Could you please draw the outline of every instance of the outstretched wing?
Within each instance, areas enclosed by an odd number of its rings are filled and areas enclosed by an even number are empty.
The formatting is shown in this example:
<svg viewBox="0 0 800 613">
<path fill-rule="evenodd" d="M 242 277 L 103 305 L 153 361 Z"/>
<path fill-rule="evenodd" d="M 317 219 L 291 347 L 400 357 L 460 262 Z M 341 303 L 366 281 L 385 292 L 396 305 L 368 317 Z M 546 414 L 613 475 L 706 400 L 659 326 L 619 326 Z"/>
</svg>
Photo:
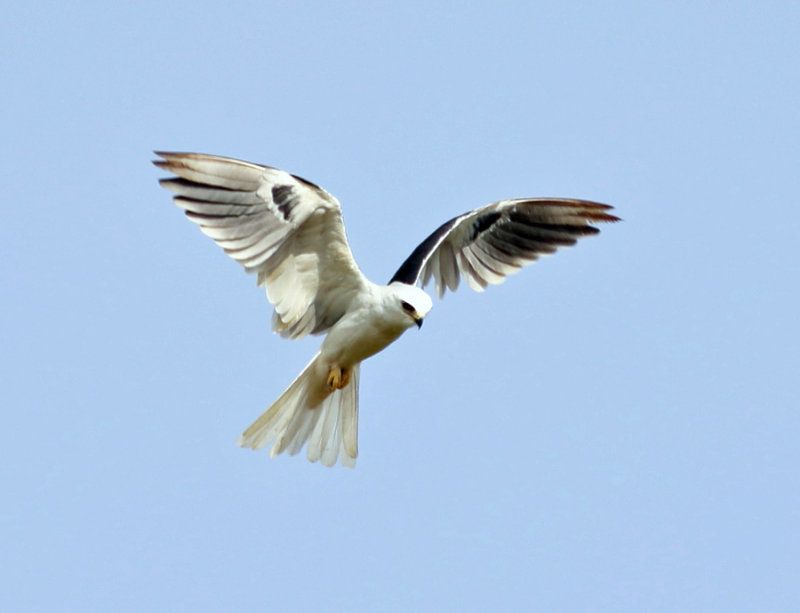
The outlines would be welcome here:
<svg viewBox="0 0 800 613">
<path fill-rule="evenodd" d="M 248 272 L 258 272 L 258 285 L 265 287 L 268 299 L 274 305 L 273 328 L 283 336 L 293 339 L 326 331 L 346 312 L 351 301 L 368 283 L 354 261 L 346 238 L 339 202 L 326 191 L 307 181 L 277 169 L 229 158 L 201 154 L 155 152 L 161 159 L 153 164 L 178 176 L 160 180 L 161 185 L 175 194 L 174 200 L 196 224 Z"/>
<path fill-rule="evenodd" d="M 579 238 L 600 232 L 589 222 L 612 222 L 620 219 L 608 213 L 610 206 L 582 200 L 541 198 L 504 200 L 480 208 L 450 220 L 441 226 L 416 248 L 397 271 L 391 281 L 398 281 L 413 285 L 420 281 L 423 288 L 433 276 L 440 299 L 448 287 L 453 292 L 458 286 L 461 275 L 473 290 L 482 291 L 489 284 L 498 284 L 541 255 L 555 252 L 559 247 L 574 245 Z"/>
</svg>

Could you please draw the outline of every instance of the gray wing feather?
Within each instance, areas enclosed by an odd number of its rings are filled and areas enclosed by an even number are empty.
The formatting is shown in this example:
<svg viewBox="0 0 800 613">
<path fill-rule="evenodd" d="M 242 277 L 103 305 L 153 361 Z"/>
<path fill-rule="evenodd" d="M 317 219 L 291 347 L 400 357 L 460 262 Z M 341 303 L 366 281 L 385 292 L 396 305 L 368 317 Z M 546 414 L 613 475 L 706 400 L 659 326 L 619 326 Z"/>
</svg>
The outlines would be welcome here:
<svg viewBox="0 0 800 613">
<path fill-rule="evenodd" d="M 345 234 L 339 202 L 326 191 L 307 181 L 277 169 L 230 158 L 202 154 L 156 152 L 162 159 L 153 164 L 178 176 L 160 180 L 161 185 L 175 194 L 174 201 L 199 228 L 248 271 L 258 273 L 258 284 L 264 287 L 268 298 L 274 306 L 273 328 L 286 337 L 299 338 L 307 334 L 324 332 L 346 312 L 351 302 L 367 283 L 352 257 Z"/>
</svg>

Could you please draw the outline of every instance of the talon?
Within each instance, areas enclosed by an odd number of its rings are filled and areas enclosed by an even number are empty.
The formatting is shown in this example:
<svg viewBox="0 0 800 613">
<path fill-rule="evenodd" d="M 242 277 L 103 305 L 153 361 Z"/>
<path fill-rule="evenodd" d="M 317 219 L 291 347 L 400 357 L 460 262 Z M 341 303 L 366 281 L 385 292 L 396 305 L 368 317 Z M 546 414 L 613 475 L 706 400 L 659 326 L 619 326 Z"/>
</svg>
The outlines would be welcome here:
<svg viewBox="0 0 800 613">
<path fill-rule="evenodd" d="M 331 391 L 338 390 L 341 379 L 341 370 L 337 367 L 332 367 L 330 370 L 326 381 L 327 385 Z"/>
<path fill-rule="evenodd" d="M 330 391 L 333 391 L 344 388 L 350 381 L 350 370 L 348 369 L 343 370 L 338 367 L 331 367 L 327 376 L 326 383 Z"/>
</svg>

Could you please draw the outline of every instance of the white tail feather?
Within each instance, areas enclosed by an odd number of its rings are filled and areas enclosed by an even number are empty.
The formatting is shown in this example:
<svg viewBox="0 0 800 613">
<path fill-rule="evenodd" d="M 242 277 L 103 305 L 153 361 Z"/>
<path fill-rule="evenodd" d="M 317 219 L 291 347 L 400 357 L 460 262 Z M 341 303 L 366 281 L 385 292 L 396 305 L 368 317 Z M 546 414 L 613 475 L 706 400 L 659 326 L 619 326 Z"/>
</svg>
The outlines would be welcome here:
<svg viewBox="0 0 800 613">
<path fill-rule="evenodd" d="M 313 462 L 320 461 L 327 466 L 333 466 L 338 459 L 343 466 L 354 467 L 357 454 L 357 433 L 359 364 L 351 368 L 350 381 L 346 387 L 330 392 L 326 383 L 327 374 L 325 366 L 319 363 L 317 354 L 290 386 L 238 439 L 237 445 L 254 449 L 261 449 L 272 443 L 269 456 L 274 457 L 285 451 L 290 455 L 296 455 L 307 442 L 307 458 Z"/>
</svg>

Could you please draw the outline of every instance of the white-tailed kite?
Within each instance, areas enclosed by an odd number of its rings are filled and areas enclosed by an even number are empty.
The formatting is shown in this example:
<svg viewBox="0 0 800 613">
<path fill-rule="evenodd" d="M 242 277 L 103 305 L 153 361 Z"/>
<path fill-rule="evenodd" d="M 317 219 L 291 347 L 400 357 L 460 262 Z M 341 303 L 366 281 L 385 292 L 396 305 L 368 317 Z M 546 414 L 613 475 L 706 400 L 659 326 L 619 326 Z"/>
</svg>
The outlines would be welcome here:
<svg viewBox="0 0 800 613">
<path fill-rule="evenodd" d="M 497 284 L 539 256 L 576 243 L 578 238 L 599 233 L 589 222 L 613 222 L 619 219 L 608 213 L 610 206 L 582 200 L 539 198 L 502 200 L 460 215 L 441 225 L 412 252 L 386 286 L 373 283 L 361 273 L 348 246 L 339 202 L 325 190 L 308 181 L 278 169 L 224 157 L 192 153 L 156 152 L 160 159 L 153 164 L 178 176 L 160 180 L 161 185 L 175 194 L 174 201 L 200 229 L 257 278 L 274 307 L 272 328 L 289 339 L 328 332 L 315 357 L 281 396 L 238 439 L 239 446 L 261 449 L 271 443 L 270 457 L 283 453 L 296 454 L 307 443 L 307 458 L 331 466 L 339 459 L 342 465 L 353 467 L 357 456 L 357 434 L 359 363 L 385 348 L 413 325 L 420 327 L 433 302 L 422 289 L 433 276 L 439 298 L 448 289 L 455 290 L 462 276 L 473 290 L 481 291 L 489 284 Z"/>
</svg>

